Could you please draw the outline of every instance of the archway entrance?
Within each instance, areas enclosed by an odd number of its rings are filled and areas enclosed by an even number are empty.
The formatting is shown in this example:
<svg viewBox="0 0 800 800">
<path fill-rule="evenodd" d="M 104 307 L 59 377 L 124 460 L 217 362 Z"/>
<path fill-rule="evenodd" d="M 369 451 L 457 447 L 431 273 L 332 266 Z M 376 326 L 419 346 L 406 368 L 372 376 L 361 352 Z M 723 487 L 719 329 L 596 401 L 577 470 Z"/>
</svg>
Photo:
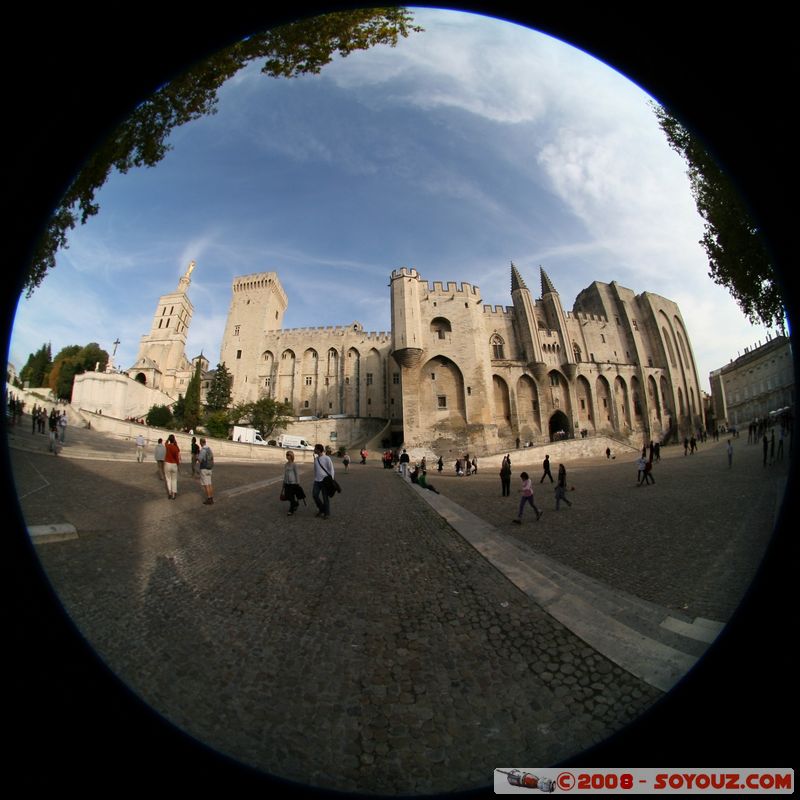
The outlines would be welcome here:
<svg viewBox="0 0 800 800">
<path fill-rule="evenodd" d="M 146 377 L 144 373 L 141 372 L 136 375 L 135 380 L 140 383 L 146 386 L 147 382 Z"/>
<path fill-rule="evenodd" d="M 556 441 L 568 438 L 572 435 L 570 422 L 566 415 L 561 411 L 556 411 L 551 417 L 549 421 L 549 427 L 550 441 Z"/>
</svg>

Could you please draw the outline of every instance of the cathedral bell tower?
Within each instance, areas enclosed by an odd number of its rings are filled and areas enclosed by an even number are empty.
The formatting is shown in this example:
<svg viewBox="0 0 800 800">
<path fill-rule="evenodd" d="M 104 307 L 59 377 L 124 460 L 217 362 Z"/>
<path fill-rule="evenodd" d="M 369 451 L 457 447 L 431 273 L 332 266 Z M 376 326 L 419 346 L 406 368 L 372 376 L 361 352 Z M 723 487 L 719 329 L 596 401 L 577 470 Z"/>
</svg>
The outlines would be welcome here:
<svg viewBox="0 0 800 800">
<path fill-rule="evenodd" d="M 127 371 L 129 376 L 155 389 L 159 389 L 170 395 L 174 394 L 176 373 L 192 368 L 185 355 L 185 347 L 189 327 L 193 313 L 193 306 L 187 295 L 195 262 L 191 261 L 186 271 L 181 277 L 175 291 L 160 297 L 153 317 L 150 333 L 142 336 L 136 363 Z"/>
</svg>

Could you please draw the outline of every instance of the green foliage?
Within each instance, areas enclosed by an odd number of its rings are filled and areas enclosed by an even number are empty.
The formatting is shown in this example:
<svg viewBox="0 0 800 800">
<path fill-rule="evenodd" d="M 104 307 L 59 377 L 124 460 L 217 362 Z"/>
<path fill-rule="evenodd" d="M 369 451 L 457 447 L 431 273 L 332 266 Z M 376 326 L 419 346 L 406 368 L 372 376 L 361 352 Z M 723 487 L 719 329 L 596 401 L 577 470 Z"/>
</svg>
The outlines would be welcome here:
<svg viewBox="0 0 800 800">
<path fill-rule="evenodd" d="M 733 184 L 697 138 L 663 107 L 654 105 L 655 113 L 672 149 L 684 158 L 693 196 L 699 213 L 705 221 L 705 231 L 701 242 L 708 256 L 710 269 L 709 276 L 717 283 L 727 288 L 752 323 L 784 329 L 785 312 L 775 269 L 758 229 Z"/>
<path fill-rule="evenodd" d="M 224 410 L 213 410 L 206 414 L 203 423 L 210 436 L 217 438 L 227 438 L 229 429 L 231 424 L 228 411 Z"/>
<path fill-rule="evenodd" d="M 82 349 L 80 345 L 71 345 L 61 349 L 53 359 L 53 362 L 61 361 L 78 355 Z"/>
<path fill-rule="evenodd" d="M 107 365 L 109 358 L 109 354 L 96 343 L 92 342 L 84 346 L 77 355 L 78 363 L 83 367 L 82 371 L 104 371 Z"/>
<path fill-rule="evenodd" d="M 109 356 L 97 343 L 93 342 L 82 347 L 78 345 L 73 345 L 65 347 L 56 355 L 48 376 L 48 384 L 50 388 L 59 399 L 71 400 L 74 377 L 85 372 L 105 369 Z"/>
<path fill-rule="evenodd" d="M 201 395 L 201 363 L 198 359 L 194 373 L 188 385 L 184 404 L 182 423 L 185 428 L 193 430 L 200 424 L 202 411 L 200 399 Z"/>
<path fill-rule="evenodd" d="M 83 371 L 73 357 L 67 357 L 67 358 L 55 361 L 48 377 L 48 385 L 58 399 L 71 400 L 72 388 L 75 375 Z"/>
<path fill-rule="evenodd" d="M 237 404 L 230 412 L 230 423 L 234 425 L 250 425 L 259 431 L 266 440 L 274 430 L 285 427 L 294 415 L 294 410 L 290 404 L 279 402 L 269 397 L 264 396 L 254 402 Z"/>
<path fill-rule="evenodd" d="M 68 232 L 79 223 L 83 224 L 100 209 L 95 197 L 114 169 L 124 174 L 133 167 L 154 166 L 162 160 L 170 148 L 167 140 L 174 128 L 215 112 L 218 89 L 252 61 L 266 59 L 262 72 L 273 77 L 293 77 L 304 74 L 317 74 L 338 53 L 343 56 L 383 43 L 394 47 L 400 38 L 423 29 L 412 25 L 412 13 L 403 7 L 349 10 L 306 19 L 250 36 L 193 67 L 146 99 L 87 160 L 57 207 L 35 249 L 24 287 L 29 298 L 55 264 L 56 252 L 68 246 Z"/>
<path fill-rule="evenodd" d="M 231 374 L 224 363 L 218 364 L 210 385 L 207 392 L 206 401 L 206 406 L 209 411 L 218 411 L 227 409 L 230 404 L 232 396 L 232 387 L 233 379 Z"/>
<path fill-rule="evenodd" d="M 179 393 L 177 401 L 173 404 L 172 411 L 175 422 L 178 426 L 182 426 L 183 424 L 185 408 L 185 399 L 184 395 Z"/>
<path fill-rule="evenodd" d="M 146 417 L 147 424 L 154 427 L 166 428 L 170 427 L 173 421 L 173 414 L 169 407 L 165 405 L 154 405 L 148 410 Z"/>
<path fill-rule="evenodd" d="M 26 363 L 20 371 L 20 379 L 23 383 L 28 382 L 30 387 L 41 387 L 46 386 L 48 377 L 52 364 L 51 351 L 51 347 L 50 343 L 46 343 L 35 353 L 30 354 Z"/>
</svg>

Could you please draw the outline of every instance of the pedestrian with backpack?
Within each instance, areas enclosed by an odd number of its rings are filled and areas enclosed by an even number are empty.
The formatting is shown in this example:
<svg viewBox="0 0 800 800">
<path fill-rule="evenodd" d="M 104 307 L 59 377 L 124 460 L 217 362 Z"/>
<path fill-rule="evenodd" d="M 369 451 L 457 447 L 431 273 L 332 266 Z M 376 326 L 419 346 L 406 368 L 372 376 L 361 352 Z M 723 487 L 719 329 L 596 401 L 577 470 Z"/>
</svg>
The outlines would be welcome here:
<svg viewBox="0 0 800 800">
<path fill-rule="evenodd" d="M 201 437 L 199 441 L 200 447 L 197 456 L 197 463 L 199 468 L 200 480 L 206 498 L 202 504 L 210 505 L 214 505 L 212 478 L 212 471 L 214 463 L 214 459 L 212 450 L 207 444 L 205 438 Z"/>
</svg>

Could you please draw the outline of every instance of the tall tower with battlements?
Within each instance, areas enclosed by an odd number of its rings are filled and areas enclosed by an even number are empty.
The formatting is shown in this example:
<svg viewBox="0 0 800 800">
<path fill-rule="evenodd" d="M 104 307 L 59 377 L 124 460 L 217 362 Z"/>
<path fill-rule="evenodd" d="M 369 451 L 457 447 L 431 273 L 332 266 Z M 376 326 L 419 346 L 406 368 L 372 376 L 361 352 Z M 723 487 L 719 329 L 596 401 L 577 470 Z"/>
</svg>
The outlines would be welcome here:
<svg viewBox="0 0 800 800">
<path fill-rule="evenodd" d="M 264 335 L 279 330 L 289 301 L 275 271 L 236 277 L 232 285 L 232 295 L 220 355 L 220 362 L 225 364 L 233 378 L 232 393 L 236 400 L 248 402 L 257 400 L 266 380 L 268 366 L 264 360 Z"/>
</svg>

